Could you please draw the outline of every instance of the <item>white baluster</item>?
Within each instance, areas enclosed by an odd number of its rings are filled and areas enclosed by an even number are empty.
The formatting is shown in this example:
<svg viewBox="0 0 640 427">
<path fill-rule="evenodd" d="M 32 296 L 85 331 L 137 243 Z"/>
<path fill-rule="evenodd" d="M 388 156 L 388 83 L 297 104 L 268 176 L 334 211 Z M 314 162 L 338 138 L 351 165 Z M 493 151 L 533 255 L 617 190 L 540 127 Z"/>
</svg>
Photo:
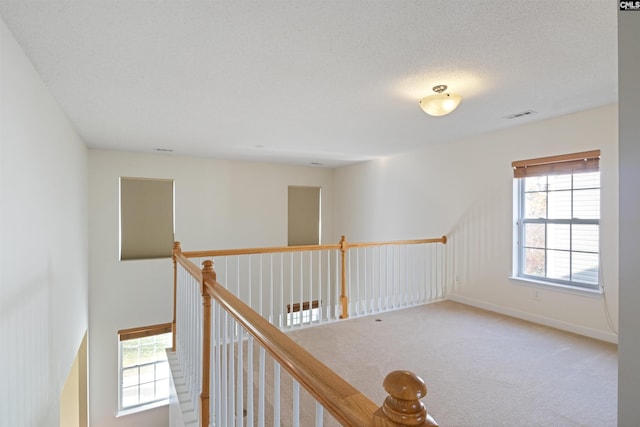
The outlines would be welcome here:
<svg viewBox="0 0 640 427">
<path fill-rule="evenodd" d="M 308 313 L 309 315 L 307 324 L 311 324 L 312 318 L 313 305 L 312 302 L 314 293 L 313 290 L 313 252 L 308 252 L 309 256 L 309 275 L 308 294 L 309 308 Z M 301 317 L 304 312 L 304 305 L 301 305 Z M 306 298 L 302 298 L 303 301 Z"/>
<path fill-rule="evenodd" d="M 237 392 L 236 399 L 236 421 L 235 425 L 243 425 L 243 416 L 244 376 L 243 374 L 244 358 L 243 339 L 244 329 L 239 326 L 237 337 L 237 355 L 238 353 L 236 388 Z"/>
<path fill-rule="evenodd" d="M 258 427 L 265 427 L 265 352 L 264 348 L 260 345 L 259 362 L 259 375 L 258 382 L 259 386 L 258 409 Z"/>
<path fill-rule="evenodd" d="M 247 413 L 246 426 L 254 426 L 254 397 L 253 392 L 254 378 L 253 374 L 254 370 L 253 359 L 253 337 L 249 335 L 247 343 L 247 397 L 246 401 Z"/>
<path fill-rule="evenodd" d="M 300 384 L 295 380 L 293 380 L 293 417 L 292 421 L 293 427 L 300 427 Z"/>
<path fill-rule="evenodd" d="M 316 400 L 315 408 L 316 406 L 315 417 L 315 426 L 318 427 L 322 427 L 323 425 L 323 413 L 324 411 L 322 405 L 318 402 Z"/>
<path fill-rule="evenodd" d="M 225 310 L 222 317 L 222 333 L 220 347 L 222 353 L 221 368 L 221 388 L 222 392 L 220 396 L 221 400 L 221 419 L 222 425 L 228 426 L 227 402 L 228 392 L 228 354 L 227 350 L 228 340 L 228 314 Z"/>
<path fill-rule="evenodd" d="M 259 265 L 260 269 L 259 278 L 259 290 L 260 290 L 258 298 L 259 299 L 258 304 L 258 310 L 255 310 L 259 313 L 262 314 L 263 301 L 263 291 L 262 293 L 263 285 L 263 258 L 261 255 L 259 258 L 260 262 Z"/>
<path fill-rule="evenodd" d="M 229 352 L 228 385 L 229 385 L 228 394 L 228 419 L 229 425 L 234 425 L 232 423 L 235 416 L 235 387 L 236 383 L 235 370 L 235 350 L 236 320 L 229 316 L 229 326 L 230 330 L 229 339 L 226 345 L 228 346 Z"/>
<path fill-rule="evenodd" d="M 272 252 L 269 256 L 270 283 L 269 296 L 269 319 L 270 323 L 274 324 L 273 316 L 274 314 L 274 276 L 273 271 L 274 273 L 273 262 L 273 256 Z"/>
<path fill-rule="evenodd" d="M 302 327 L 303 321 L 302 315 L 303 313 L 303 287 L 304 281 L 303 277 L 304 271 L 303 252 L 300 252 L 299 263 L 299 270 L 300 274 L 299 281 L 299 297 L 300 311 L 298 312 L 299 316 L 299 321 L 298 325 Z"/>
<path fill-rule="evenodd" d="M 280 364 L 274 360 L 274 370 L 273 377 L 274 385 L 273 408 L 274 412 L 273 417 L 273 427 L 280 427 Z"/>
<path fill-rule="evenodd" d="M 222 422 L 221 417 L 221 406 L 220 408 L 222 390 L 221 389 L 221 379 L 222 375 L 221 370 L 221 352 L 220 354 L 221 344 L 220 317 L 222 309 L 217 303 L 214 303 L 212 307 L 212 316 L 213 350 L 211 354 L 212 360 L 212 365 L 211 370 L 213 377 L 212 382 L 214 395 L 212 401 L 213 410 L 212 411 L 211 418 L 215 426 L 220 426 Z"/>
</svg>

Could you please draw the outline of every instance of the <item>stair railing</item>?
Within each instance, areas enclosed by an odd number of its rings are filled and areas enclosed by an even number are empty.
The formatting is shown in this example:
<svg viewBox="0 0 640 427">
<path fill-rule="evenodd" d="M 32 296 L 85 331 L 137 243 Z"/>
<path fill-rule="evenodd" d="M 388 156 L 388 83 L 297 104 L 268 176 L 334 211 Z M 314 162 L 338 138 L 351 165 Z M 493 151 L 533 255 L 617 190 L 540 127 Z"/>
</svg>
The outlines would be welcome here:
<svg viewBox="0 0 640 427">
<path fill-rule="evenodd" d="M 381 407 L 377 405 L 292 340 L 262 316 L 217 282 L 212 260 L 204 260 L 202 271 L 181 253 L 178 246 L 174 254 L 177 267 L 178 289 L 176 354 L 182 371 L 198 372 L 199 379 L 190 381 L 188 385 L 190 397 L 199 392 L 198 422 L 199 426 L 280 425 L 286 421 L 287 425 L 325 425 L 325 412 L 329 415 L 328 425 L 335 422 L 347 426 L 399 426 L 404 425 L 427 426 L 437 425 L 419 400 L 426 395 L 426 387 L 421 379 L 409 372 L 397 371 L 387 375 L 383 385 L 389 395 Z M 193 295 L 199 293 L 203 298 L 199 309 L 183 305 L 193 303 Z M 200 350 L 201 356 L 193 358 L 193 349 Z M 265 362 L 268 355 L 273 361 L 272 368 Z M 203 327 L 195 326 L 199 316 Z M 307 398 L 302 397 L 301 389 L 305 391 Z M 281 370 L 289 376 L 282 378 Z M 268 370 L 271 382 L 265 377 Z"/>
<path fill-rule="evenodd" d="M 340 242 L 335 244 L 181 252 L 200 266 L 205 259 L 214 261 L 220 283 L 281 330 L 307 326 L 398 309 L 435 301 L 444 298 L 444 247 L 446 236 L 437 238 L 383 242 L 349 243 L 343 235 Z"/>
</svg>

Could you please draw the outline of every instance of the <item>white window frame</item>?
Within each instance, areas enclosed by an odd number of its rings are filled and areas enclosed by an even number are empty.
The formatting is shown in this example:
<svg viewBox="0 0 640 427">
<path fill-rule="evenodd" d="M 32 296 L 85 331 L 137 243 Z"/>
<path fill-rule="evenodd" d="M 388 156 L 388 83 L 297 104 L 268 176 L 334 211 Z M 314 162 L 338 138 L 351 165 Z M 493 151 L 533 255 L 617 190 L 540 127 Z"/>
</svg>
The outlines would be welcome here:
<svg viewBox="0 0 640 427">
<path fill-rule="evenodd" d="M 162 335 L 167 335 L 172 339 L 171 324 L 163 324 L 118 331 L 118 409 L 117 416 L 122 416 L 147 410 L 169 404 L 169 395 L 156 399 L 128 406 L 124 406 L 124 389 L 123 374 L 125 370 L 135 368 L 139 369 L 150 365 L 154 365 L 154 377 L 153 381 L 155 387 L 157 382 L 166 379 L 164 378 L 157 378 L 157 367 L 161 364 L 166 364 L 166 371 L 170 372 L 167 359 L 166 356 L 155 361 L 127 367 L 123 367 L 123 357 L 124 343 L 151 337 L 156 337 Z M 138 376 L 138 386 L 140 386 L 140 379 Z M 170 382 L 170 373 L 167 378 Z"/>
<path fill-rule="evenodd" d="M 320 304 L 318 300 L 311 301 L 307 301 L 301 304 L 297 303 L 293 305 L 287 305 L 287 309 L 286 326 L 290 327 L 293 326 L 312 323 L 320 320 Z"/>
<path fill-rule="evenodd" d="M 601 292 L 600 273 L 601 264 L 600 257 L 600 218 L 601 206 L 599 201 L 597 218 L 576 218 L 573 212 L 575 191 L 590 190 L 598 190 L 598 200 L 601 200 L 601 184 L 598 178 L 598 185 L 593 187 L 575 187 L 574 178 L 577 174 L 588 173 L 600 173 L 598 164 L 600 153 L 599 149 L 594 151 L 513 162 L 514 174 L 514 237 L 513 278 L 534 284 L 548 285 L 571 291 Z M 555 190 L 548 187 L 539 191 L 546 193 L 546 210 L 544 217 L 538 218 L 525 218 L 525 208 L 526 192 L 525 181 L 528 177 L 537 179 L 544 177 L 548 181 L 550 176 L 566 175 L 570 177 L 570 188 L 558 189 L 557 191 L 569 191 L 571 196 L 569 218 L 549 218 L 549 197 Z M 545 233 L 544 246 L 531 247 L 544 250 L 545 254 L 544 275 L 527 274 L 525 270 L 526 242 L 525 229 L 527 224 L 543 224 Z M 580 253 L 595 255 L 597 259 L 597 270 L 594 283 L 586 280 L 574 279 L 573 254 Z M 574 227 L 579 225 L 598 226 L 598 241 L 596 250 L 586 250 L 579 245 L 580 241 L 573 235 Z M 560 253 L 564 252 L 569 254 L 568 278 L 548 277 L 549 271 L 548 265 L 550 252 L 555 253 Z M 568 225 L 569 233 L 568 240 L 569 248 L 550 247 L 552 239 L 548 238 L 549 225 Z"/>
</svg>

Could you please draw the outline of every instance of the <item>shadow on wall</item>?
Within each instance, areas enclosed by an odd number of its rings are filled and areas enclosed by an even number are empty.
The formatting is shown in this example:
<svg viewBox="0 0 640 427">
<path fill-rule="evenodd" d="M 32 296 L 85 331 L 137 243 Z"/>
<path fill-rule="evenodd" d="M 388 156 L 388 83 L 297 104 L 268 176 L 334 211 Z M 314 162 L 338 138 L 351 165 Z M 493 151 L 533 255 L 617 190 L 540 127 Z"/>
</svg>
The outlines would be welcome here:
<svg viewBox="0 0 640 427">
<path fill-rule="evenodd" d="M 513 209 L 510 197 L 505 197 L 500 191 L 487 191 L 475 199 L 471 206 L 467 209 L 447 234 L 446 256 L 447 264 L 445 268 L 445 284 L 447 292 L 456 292 L 469 287 L 498 272 L 509 275 L 512 262 L 511 250 L 512 246 L 512 235 L 515 226 L 512 216 Z"/>
<path fill-rule="evenodd" d="M 0 304 L 0 326 L 6 346 L 2 359 L 3 373 L 2 377 L 3 387 L 12 392 L 5 397 L 3 408 L 7 411 L 1 419 L 8 420 L 8 425 L 45 425 L 52 417 L 55 411 L 52 402 L 57 402 L 49 394 L 55 381 L 53 365 L 50 355 L 50 329 L 53 325 L 49 318 L 50 296 L 50 278 L 40 276 L 17 288 L 15 293 L 4 296 Z"/>
</svg>

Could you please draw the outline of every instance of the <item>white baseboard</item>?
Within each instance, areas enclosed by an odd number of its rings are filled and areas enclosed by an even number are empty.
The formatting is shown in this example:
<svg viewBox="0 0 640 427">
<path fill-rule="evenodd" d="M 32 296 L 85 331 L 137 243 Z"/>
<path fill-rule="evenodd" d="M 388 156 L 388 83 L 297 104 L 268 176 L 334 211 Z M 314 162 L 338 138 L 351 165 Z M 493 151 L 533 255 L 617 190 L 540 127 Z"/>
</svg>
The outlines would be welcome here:
<svg viewBox="0 0 640 427">
<path fill-rule="evenodd" d="M 499 306 L 483 301 L 454 294 L 448 294 L 446 299 L 464 304 L 528 321 L 581 335 L 600 340 L 616 344 L 618 343 L 618 337 L 615 333 L 611 332 L 602 331 L 546 317 L 506 307 Z"/>
</svg>

